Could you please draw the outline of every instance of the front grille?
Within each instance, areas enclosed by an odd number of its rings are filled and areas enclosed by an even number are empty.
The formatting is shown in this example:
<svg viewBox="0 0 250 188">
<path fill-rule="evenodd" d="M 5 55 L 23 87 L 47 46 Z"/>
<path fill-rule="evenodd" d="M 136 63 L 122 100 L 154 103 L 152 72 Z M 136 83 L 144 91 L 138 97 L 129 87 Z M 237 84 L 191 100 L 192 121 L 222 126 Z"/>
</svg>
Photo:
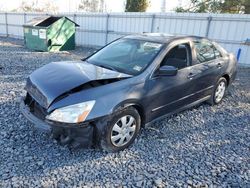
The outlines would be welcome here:
<svg viewBox="0 0 250 188">
<path fill-rule="evenodd" d="M 24 101 L 25 105 L 27 105 L 29 108 L 30 112 L 38 118 L 44 120 L 45 120 L 46 115 L 48 114 L 45 108 L 44 108 L 37 102 L 33 99 L 29 93 L 27 93 L 27 94 Z"/>
</svg>

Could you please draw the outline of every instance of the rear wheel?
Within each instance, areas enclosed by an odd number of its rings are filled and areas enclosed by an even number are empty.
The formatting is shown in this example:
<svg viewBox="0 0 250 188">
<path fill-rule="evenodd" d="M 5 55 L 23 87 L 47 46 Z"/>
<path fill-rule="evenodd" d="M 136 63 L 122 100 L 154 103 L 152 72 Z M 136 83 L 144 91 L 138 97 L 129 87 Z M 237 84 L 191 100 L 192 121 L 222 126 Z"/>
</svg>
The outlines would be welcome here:
<svg viewBox="0 0 250 188">
<path fill-rule="evenodd" d="M 227 80 L 223 77 L 219 79 L 215 87 L 212 95 L 209 101 L 208 101 L 211 105 L 215 105 L 221 103 L 223 98 L 225 95 L 227 87 Z"/>
<path fill-rule="evenodd" d="M 118 112 L 112 117 L 110 122 L 108 122 L 107 128 L 101 140 L 101 148 L 107 151 L 116 152 L 124 149 L 128 147 L 133 143 L 139 132 L 141 124 L 141 120 L 140 116 L 138 112 L 135 108 L 131 107 L 125 109 Z"/>
</svg>

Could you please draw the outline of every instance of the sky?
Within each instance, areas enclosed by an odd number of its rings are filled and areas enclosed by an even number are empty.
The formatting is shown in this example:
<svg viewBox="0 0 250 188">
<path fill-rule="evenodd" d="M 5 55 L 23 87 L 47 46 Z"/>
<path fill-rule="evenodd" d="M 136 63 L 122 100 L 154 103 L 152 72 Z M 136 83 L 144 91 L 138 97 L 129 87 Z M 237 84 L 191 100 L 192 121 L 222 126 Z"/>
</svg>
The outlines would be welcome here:
<svg viewBox="0 0 250 188">
<path fill-rule="evenodd" d="M 51 0 L 49 1 L 54 2 L 59 9 L 59 12 L 74 12 L 77 6 L 77 2 L 81 1 L 79 0 Z M 105 0 L 107 12 L 123 12 L 124 10 L 125 0 Z M 21 4 L 22 0 L 7 0 L 9 1 L 4 0 L 0 0 L 0 10 L 5 11 L 9 11 L 17 8 Z M 177 6 L 186 4 L 188 0 L 165 0 L 166 2 L 166 10 L 167 12 L 171 11 Z M 163 0 L 151 0 L 150 6 L 147 11 L 148 12 L 161 12 L 161 9 Z M 46 1 L 45 0 L 35 0 L 42 4 Z M 31 1 L 35 1 L 33 0 L 24 0 L 28 2 Z"/>
</svg>

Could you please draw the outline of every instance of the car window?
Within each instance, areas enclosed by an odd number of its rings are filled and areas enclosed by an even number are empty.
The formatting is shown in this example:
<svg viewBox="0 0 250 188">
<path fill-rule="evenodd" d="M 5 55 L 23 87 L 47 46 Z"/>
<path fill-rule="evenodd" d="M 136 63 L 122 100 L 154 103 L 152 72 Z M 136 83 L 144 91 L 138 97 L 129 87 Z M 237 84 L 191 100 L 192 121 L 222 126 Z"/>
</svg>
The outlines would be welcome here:
<svg viewBox="0 0 250 188">
<path fill-rule="evenodd" d="M 132 75 L 136 75 L 142 72 L 155 58 L 158 54 L 162 48 L 163 44 L 161 43 L 154 42 L 135 39 L 121 39 L 116 41 L 105 47 L 86 60 L 90 63 L 99 66 L 112 69 L 124 73 Z"/>
<path fill-rule="evenodd" d="M 126 43 L 119 43 L 117 44 L 115 49 L 113 49 L 113 53 L 111 54 L 106 54 L 106 57 L 111 56 L 115 56 L 113 55 L 120 57 L 118 56 L 123 56 L 128 54 L 132 49 L 132 46 Z"/>
<path fill-rule="evenodd" d="M 161 66 L 165 66 L 165 65 L 169 66 L 173 66 L 179 69 L 181 69 L 187 67 L 190 61 L 191 53 L 190 47 L 189 44 L 185 43 L 186 44 L 180 44 L 172 48 L 166 55 L 163 60 L 161 64 Z"/>
<path fill-rule="evenodd" d="M 219 50 L 215 48 L 215 46 L 210 42 L 206 40 L 202 40 L 200 41 L 194 41 L 195 48 L 197 56 L 198 61 L 201 63 L 213 60 L 217 58 L 222 57 L 222 56 Z"/>
<path fill-rule="evenodd" d="M 215 57 L 218 58 L 222 57 L 222 55 L 220 51 L 214 46 L 214 49 Z"/>
</svg>

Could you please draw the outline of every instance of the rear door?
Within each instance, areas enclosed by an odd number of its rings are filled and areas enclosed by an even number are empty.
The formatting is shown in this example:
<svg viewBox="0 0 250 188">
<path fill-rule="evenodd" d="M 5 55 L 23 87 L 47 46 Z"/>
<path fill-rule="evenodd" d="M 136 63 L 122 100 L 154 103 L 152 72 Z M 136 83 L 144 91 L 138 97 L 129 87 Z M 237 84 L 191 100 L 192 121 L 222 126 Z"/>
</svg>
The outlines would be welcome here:
<svg viewBox="0 0 250 188">
<path fill-rule="evenodd" d="M 195 40 L 193 41 L 194 53 L 194 60 L 192 65 L 190 68 L 190 75 L 188 76 L 191 81 L 192 79 L 195 85 L 196 85 L 198 89 L 195 94 L 197 100 L 200 99 L 208 97 L 212 92 L 213 88 L 221 74 L 221 69 L 224 65 L 224 60 L 223 62 L 222 54 L 213 44 L 213 43 L 205 39 L 201 39 L 203 40 Z"/>
</svg>

